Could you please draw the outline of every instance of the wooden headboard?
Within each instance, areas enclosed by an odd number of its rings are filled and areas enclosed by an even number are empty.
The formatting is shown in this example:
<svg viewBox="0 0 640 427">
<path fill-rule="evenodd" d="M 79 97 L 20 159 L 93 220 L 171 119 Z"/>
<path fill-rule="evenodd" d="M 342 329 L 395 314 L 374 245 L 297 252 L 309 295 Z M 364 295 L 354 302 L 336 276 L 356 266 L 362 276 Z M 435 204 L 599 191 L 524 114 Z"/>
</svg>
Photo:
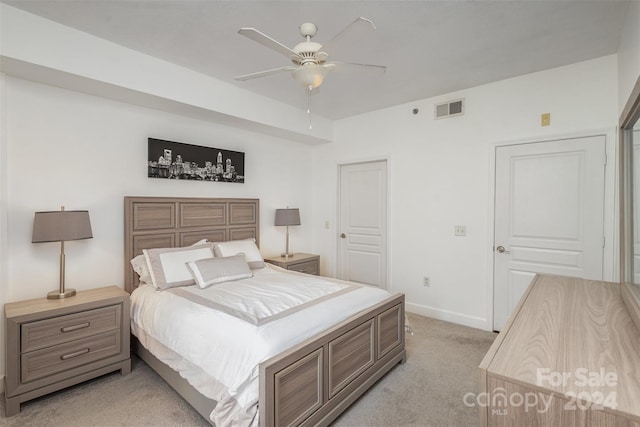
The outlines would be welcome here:
<svg viewBox="0 0 640 427">
<path fill-rule="evenodd" d="M 138 286 L 138 278 L 130 265 L 130 260 L 141 253 L 143 249 L 188 246 L 202 239 L 207 239 L 211 242 L 254 238 L 259 246 L 259 199 L 207 198 L 145 197 L 125 197 L 125 290 L 130 293 Z"/>
</svg>

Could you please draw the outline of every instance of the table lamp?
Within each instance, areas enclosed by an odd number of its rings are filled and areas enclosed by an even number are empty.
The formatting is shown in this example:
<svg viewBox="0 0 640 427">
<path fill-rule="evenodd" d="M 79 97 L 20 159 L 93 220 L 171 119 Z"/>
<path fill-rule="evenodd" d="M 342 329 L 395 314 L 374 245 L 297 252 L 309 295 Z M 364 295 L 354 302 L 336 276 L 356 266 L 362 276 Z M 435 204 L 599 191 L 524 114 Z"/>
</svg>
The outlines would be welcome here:
<svg viewBox="0 0 640 427">
<path fill-rule="evenodd" d="M 49 242 L 60 242 L 61 246 L 60 261 L 60 269 L 59 290 L 48 292 L 47 299 L 60 299 L 73 296 L 77 292 L 73 289 L 65 289 L 65 264 L 64 241 L 78 240 L 92 238 L 92 233 L 88 211 L 65 211 L 63 205 L 60 211 L 55 211 L 35 212 L 32 239 L 32 243 Z"/>
<path fill-rule="evenodd" d="M 301 225 L 300 219 L 299 208 L 288 208 L 284 209 L 276 209 L 275 216 L 275 226 L 286 226 L 286 252 L 281 254 L 281 257 L 288 258 L 293 255 L 289 253 L 289 226 L 296 225 Z"/>
</svg>

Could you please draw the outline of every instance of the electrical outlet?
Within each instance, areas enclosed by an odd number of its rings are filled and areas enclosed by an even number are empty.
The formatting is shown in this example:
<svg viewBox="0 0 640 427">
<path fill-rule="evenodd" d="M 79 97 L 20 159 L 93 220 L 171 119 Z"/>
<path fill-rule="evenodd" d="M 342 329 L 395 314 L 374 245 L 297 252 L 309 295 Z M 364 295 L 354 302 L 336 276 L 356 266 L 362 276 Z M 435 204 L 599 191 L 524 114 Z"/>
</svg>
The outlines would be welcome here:
<svg viewBox="0 0 640 427">
<path fill-rule="evenodd" d="M 423 285 L 427 287 L 430 287 L 430 278 L 428 276 L 424 276 L 423 279 Z"/>
<path fill-rule="evenodd" d="M 465 236 L 466 234 L 466 226 L 462 225 L 456 225 L 454 228 L 454 232 L 455 236 Z"/>
</svg>

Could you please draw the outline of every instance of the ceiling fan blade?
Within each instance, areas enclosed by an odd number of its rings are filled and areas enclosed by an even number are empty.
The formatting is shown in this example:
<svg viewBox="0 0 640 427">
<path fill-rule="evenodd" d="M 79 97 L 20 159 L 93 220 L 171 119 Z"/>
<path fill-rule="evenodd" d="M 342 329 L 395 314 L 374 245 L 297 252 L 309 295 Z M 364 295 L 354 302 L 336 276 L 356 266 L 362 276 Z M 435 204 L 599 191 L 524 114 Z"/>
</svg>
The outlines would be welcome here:
<svg viewBox="0 0 640 427">
<path fill-rule="evenodd" d="M 346 27 L 332 39 L 322 46 L 322 52 L 331 53 L 337 46 L 349 44 L 352 41 L 362 37 L 368 32 L 376 29 L 376 28 L 372 21 L 366 18 L 360 17 Z"/>
<path fill-rule="evenodd" d="M 294 71 L 298 67 L 292 66 L 288 66 L 286 67 L 282 67 L 249 74 L 238 76 L 234 78 L 235 80 L 242 81 L 275 75 L 284 72 Z"/>
<path fill-rule="evenodd" d="M 264 34 L 258 30 L 254 28 L 241 28 L 238 33 L 250 39 L 282 54 L 291 59 L 292 57 L 297 58 L 301 58 L 297 53 L 281 43 L 270 37 Z"/>
<path fill-rule="evenodd" d="M 343 71 L 355 71 L 359 72 L 363 71 L 380 73 L 382 74 L 386 72 L 386 66 L 367 64 L 352 63 L 340 62 L 333 62 L 329 63 L 335 65 L 335 70 L 342 72 Z"/>
</svg>

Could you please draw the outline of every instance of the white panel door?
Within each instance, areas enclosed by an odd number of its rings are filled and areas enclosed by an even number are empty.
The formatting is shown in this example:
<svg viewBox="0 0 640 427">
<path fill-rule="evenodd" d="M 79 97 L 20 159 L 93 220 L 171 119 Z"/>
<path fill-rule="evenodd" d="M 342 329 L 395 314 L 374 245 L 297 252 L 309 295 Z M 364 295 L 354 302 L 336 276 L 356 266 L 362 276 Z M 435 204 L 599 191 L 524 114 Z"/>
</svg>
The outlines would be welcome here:
<svg viewBox="0 0 640 427">
<path fill-rule="evenodd" d="M 338 270 L 340 279 L 375 285 L 387 289 L 387 255 L 386 250 L 387 230 L 387 174 L 386 161 L 362 163 L 340 166 L 339 222 L 339 262 Z"/>
<path fill-rule="evenodd" d="M 499 147 L 496 151 L 494 286 L 494 330 L 500 330 L 537 272 L 602 280 L 603 269 L 604 221 L 604 170 L 606 161 L 604 136 L 590 137 Z"/>
</svg>

